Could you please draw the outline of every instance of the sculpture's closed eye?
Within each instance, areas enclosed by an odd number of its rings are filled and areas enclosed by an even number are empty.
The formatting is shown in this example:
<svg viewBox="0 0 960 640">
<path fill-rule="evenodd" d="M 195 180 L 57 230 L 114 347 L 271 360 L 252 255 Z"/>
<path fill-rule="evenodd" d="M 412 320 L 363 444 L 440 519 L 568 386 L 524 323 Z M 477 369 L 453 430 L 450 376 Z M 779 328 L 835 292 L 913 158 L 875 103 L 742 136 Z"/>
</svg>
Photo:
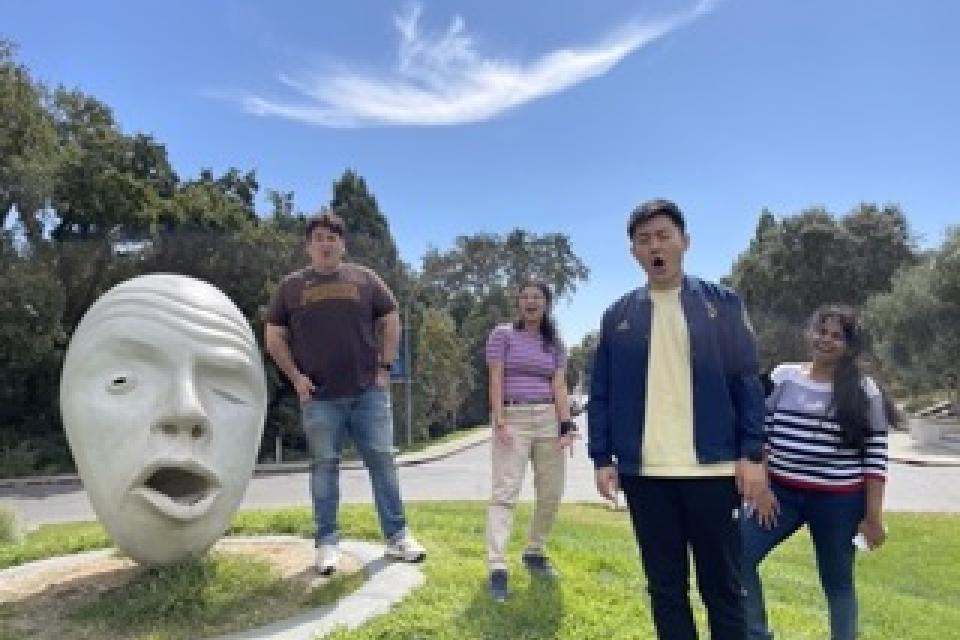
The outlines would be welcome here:
<svg viewBox="0 0 960 640">
<path fill-rule="evenodd" d="M 249 403 L 244 398 L 222 387 L 214 387 L 210 390 L 220 397 L 226 400 L 232 404 L 245 405 Z"/>
</svg>

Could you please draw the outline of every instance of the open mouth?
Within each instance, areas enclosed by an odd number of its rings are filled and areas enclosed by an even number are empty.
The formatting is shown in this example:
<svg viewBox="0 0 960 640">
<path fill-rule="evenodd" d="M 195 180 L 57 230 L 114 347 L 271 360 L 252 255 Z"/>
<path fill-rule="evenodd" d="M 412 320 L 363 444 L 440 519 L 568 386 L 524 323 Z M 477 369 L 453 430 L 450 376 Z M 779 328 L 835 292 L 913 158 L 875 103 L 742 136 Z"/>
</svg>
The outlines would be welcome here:
<svg viewBox="0 0 960 640">
<path fill-rule="evenodd" d="M 220 489 L 220 484 L 214 473 L 202 465 L 192 460 L 182 461 L 159 460 L 149 465 L 139 477 L 131 492 L 143 499 L 162 514 L 177 520 L 189 520 L 199 517 L 208 511 Z"/>
</svg>

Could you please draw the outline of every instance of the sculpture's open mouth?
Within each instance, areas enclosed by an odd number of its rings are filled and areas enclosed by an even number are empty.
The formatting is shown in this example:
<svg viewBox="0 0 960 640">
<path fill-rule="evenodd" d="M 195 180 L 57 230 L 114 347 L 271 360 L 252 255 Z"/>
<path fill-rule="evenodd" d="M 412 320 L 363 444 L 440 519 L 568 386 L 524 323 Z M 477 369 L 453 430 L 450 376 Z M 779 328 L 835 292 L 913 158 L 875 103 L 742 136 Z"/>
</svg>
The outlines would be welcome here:
<svg viewBox="0 0 960 640">
<path fill-rule="evenodd" d="M 220 489 L 220 484 L 215 474 L 204 466 L 192 460 L 183 461 L 158 460 L 148 466 L 139 477 L 133 488 L 132 493 L 139 496 L 164 515 L 179 520 L 190 520 L 201 516 L 208 511 Z"/>
</svg>

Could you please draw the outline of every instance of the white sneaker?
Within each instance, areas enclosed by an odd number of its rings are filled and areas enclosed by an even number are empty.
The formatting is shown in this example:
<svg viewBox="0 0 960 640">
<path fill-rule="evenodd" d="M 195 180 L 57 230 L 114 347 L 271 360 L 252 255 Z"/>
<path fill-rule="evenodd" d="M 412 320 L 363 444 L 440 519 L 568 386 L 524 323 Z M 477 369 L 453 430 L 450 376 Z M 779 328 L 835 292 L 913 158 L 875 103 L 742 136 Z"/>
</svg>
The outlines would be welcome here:
<svg viewBox="0 0 960 640">
<path fill-rule="evenodd" d="M 316 550 L 316 560 L 315 562 L 317 570 L 321 575 L 327 576 L 333 574 L 336 570 L 339 557 L 339 549 L 337 544 L 321 544 Z"/>
<path fill-rule="evenodd" d="M 411 534 L 406 534 L 393 542 L 387 543 L 384 555 L 407 562 L 416 563 L 424 560 L 426 556 L 426 550 Z"/>
</svg>

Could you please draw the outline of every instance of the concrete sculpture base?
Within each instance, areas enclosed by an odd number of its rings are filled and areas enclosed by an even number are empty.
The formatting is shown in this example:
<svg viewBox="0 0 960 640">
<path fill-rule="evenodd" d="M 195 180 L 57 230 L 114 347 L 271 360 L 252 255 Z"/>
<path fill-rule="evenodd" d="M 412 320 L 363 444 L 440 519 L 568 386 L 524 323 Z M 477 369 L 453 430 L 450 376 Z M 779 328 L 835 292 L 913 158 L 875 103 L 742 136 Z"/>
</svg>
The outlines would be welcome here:
<svg viewBox="0 0 960 640">
<path fill-rule="evenodd" d="M 365 581 L 357 590 L 336 602 L 304 611 L 291 618 L 280 620 L 258 628 L 229 634 L 213 640 L 305 640 L 321 637 L 339 627 L 355 628 L 374 616 L 383 614 L 425 580 L 418 566 L 402 563 L 394 563 L 383 559 L 383 546 L 352 540 L 341 541 L 342 551 L 337 573 L 328 578 L 319 576 L 313 566 L 314 552 L 313 541 L 289 536 L 226 537 L 213 546 L 213 551 L 239 555 L 269 562 L 284 578 L 300 585 L 305 593 L 343 575 L 364 572 Z M 4 627 L 22 637 L 37 640 L 62 640 L 82 636 L 86 631 L 75 628 L 77 623 L 69 618 L 69 612 L 77 607 L 100 599 L 104 593 L 120 588 L 141 576 L 145 569 L 111 548 L 38 561 L 0 571 L 0 604 L 5 610 Z"/>
</svg>

